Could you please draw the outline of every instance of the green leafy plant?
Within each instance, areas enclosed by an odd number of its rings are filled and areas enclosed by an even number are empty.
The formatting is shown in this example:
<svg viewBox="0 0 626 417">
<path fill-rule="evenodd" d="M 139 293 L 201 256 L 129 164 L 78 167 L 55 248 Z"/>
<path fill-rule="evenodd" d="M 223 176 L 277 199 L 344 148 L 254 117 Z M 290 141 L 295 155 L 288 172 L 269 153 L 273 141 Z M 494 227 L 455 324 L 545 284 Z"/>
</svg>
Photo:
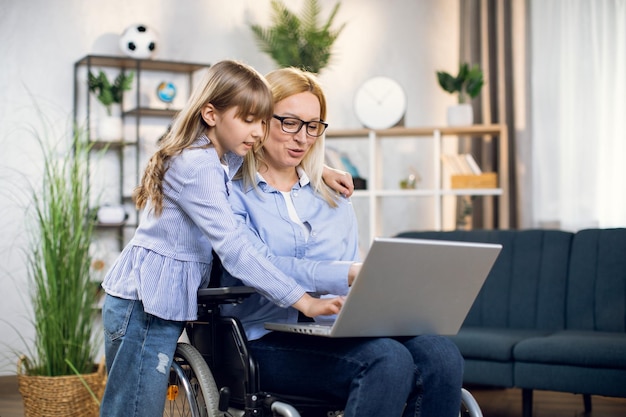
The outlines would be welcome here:
<svg viewBox="0 0 626 417">
<path fill-rule="evenodd" d="M 444 71 L 439 71 L 436 73 L 439 84 L 444 90 L 452 94 L 458 93 L 458 103 L 464 103 L 467 101 L 467 96 L 474 99 L 480 92 L 484 83 L 483 73 L 479 66 L 475 64 L 471 69 L 468 63 L 461 63 L 459 67 L 459 71 L 456 77 Z"/>
<path fill-rule="evenodd" d="M 33 321 L 35 328 L 34 352 L 25 362 L 26 375 L 53 376 L 72 375 L 76 372 L 83 373 L 93 372 L 96 343 L 93 337 L 94 305 L 95 300 L 90 274 L 91 259 L 90 248 L 94 230 L 95 220 L 89 213 L 89 186 L 88 181 L 89 145 L 82 129 L 74 129 L 74 133 L 65 138 L 74 140 L 71 152 L 59 150 L 57 145 L 53 145 L 46 135 L 33 131 L 43 156 L 43 170 L 39 184 L 33 185 L 30 191 L 30 210 L 29 244 L 26 251 L 29 276 L 32 285 L 31 298 L 34 314 Z"/>
<path fill-rule="evenodd" d="M 127 75 L 125 72 L 121 72 L 115 79 L 113 83 L 110 82 L 104 72 L 101 69 L 96 77 L 90 70 L 88 74 L 88 85 L 89 91 L 94 93 L 100 102 L 106 107 L 108 116 L 111 116 L 111 107 L 113 103 L 121 104 L 123 99 L 123 92 L 129 90 L 132 86 L 134 76 L 134 72 L 129 72 Z"/>
<path fill-rule="evenodd" d="M 457 229 L 464 229 L 471 225 L 471 217 L 473 214 L 473 204 L 476 196 L 460 196 L 458 203 L 457 211 L 456 224 Z"/>
<path fill-rule="evenodd" d="M 260 49 L 271 56 L 274 61 L 281 67 L 294 66 L 314 73 L 318 73 L 329 64 L 332 56 L 332 46 L 344 28 L 345 22 L 336 29 L 330 29 L 333 23 L 340 6 L 337 2 L 325 23 L 320 24 L 320 15 L 321 9 L 317 0 L 306 0 L 301 15 L 299 16 L 290 11 L 281 1 L 272 0 L 271 4 L 273 10 L 272 25 L 266 28 L 252 23 L 250 27 L 255 36 Z"/>
</svg>

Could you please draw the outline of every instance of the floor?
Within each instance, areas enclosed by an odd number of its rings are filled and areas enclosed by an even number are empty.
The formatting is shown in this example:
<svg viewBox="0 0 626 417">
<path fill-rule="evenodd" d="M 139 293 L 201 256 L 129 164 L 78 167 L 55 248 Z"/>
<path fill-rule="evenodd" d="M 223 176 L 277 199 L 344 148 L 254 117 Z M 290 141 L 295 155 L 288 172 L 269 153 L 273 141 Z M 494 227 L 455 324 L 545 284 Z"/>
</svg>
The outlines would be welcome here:
<svg viewBox="0 0 626 417">
<path fill-rule="evenodd" d="M 589 415 L 584 413 L 582 396 L 568 393 L 541 391 L 534 391 L 533 396 L 533 417 L 622 417 L 626 416 L 626 398 L 616 398 L 592 396 L 592 411 Z M 482 410 L 484 417 L 522 417 L 522 410 L 521 389 L 490 389 L 479 387 L 467 387 L 476 399 Z"/>
<path fill-rule="evenodd" d="M 0 378 L 0 417 L 24 417 L 24 412 L 21 397 L 18 390 L 17 377 L 13 376 L 4 376 Z"/>
<path fill-rule="evenodd" d="M 626 398 L 592 397 L 592 413 L 588 415 L 584 414 L 582 399 L 580 395 L 553 392 L 537 391 L 534 394 L 534 412 L 533 417 L 622 417 L 626 416 Z M 521 391 L 516 389 L 488 389 L 481 387 L 468 387 L 481 407 L 484 417 L 521 417 Z M 0 377 L 0 417 L 24 417 L 24 413 L 21 398 L 18 390 L 16 377 L 10 376 Z"/>
</svg>

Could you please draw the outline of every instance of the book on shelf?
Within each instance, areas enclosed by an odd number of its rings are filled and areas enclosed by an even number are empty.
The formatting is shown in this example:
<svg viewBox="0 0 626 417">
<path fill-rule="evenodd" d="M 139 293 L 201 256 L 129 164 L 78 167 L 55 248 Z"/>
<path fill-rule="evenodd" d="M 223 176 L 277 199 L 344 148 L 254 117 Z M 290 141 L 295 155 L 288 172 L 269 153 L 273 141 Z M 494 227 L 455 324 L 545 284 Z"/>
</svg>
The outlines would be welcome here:
<svg viewBox="0 0 626 417">
<path fill-rule="evenodd" d="M 466 153 L 464 154 L 463 155 L 465 160 L 470 169 L 473 174 L 478 175 L 482 174 L 482 170 L 481 169 L 471 154 L 467 153 Z"/>
<path fill-rule="evenodd" d="M 442 154 L 442 160 L 444 164 L 453 175 L 478 175 L 482 174 L 482 171 L 472 155 L 468 153 L 462 154 Z"/>
<path fill-rule="evenodd" d="M 441 156 L 444 169 L 444 179 L 449 180 L 450 188 L 454 189 L 469 188 L 497 188 L 497 174 L 492 172 L 483 173 L 480 167 L 471 154 L 467 153 L 461 154 L 442 154 Z"/>
</svg>

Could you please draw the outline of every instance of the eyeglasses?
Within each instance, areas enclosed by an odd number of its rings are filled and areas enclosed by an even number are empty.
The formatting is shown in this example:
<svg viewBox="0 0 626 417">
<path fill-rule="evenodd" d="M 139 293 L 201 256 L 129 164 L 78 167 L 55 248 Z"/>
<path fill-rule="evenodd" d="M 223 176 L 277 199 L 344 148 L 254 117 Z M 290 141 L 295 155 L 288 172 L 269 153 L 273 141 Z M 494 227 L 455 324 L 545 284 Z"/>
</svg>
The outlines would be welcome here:
<svg viewBox="0 0 626 417">
<path fill-rule="evenodd" d="M 306 126 L 306 133 L 310 136 L 314 137 L 318 137 L 322 135 L 328 126 L 328 124 L 322 121 L 310 121 L 306 122 L 300 119 L 292 117 L 284 117 L 276 115 L 273 115 L 273 119 L 274 118 L 280 121 L 282 130 L 286 133 L 296 134 L 300 131 L 303 126 Z"/>
</svg>

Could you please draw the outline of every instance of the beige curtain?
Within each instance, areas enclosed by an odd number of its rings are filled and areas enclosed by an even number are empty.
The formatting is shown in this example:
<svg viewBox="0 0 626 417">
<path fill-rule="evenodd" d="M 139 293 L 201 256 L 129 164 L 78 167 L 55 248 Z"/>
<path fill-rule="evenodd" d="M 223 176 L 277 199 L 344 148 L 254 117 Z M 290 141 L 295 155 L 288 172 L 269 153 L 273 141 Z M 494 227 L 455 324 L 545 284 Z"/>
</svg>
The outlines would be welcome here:
<svg viewBox="0 0 626 417">
<path fill-rule="evenodd" d="M 460 62 L 480 65 L 484 72 L 485 82 L 481 95 L 473 102 L 476 124 L 493 124 L 506 123 L 508 127 L 508 141 L 509 176 L 508 193 L 510 200 L 509 213 L 498 213 L 498 208 L 491 198 L 476 198 L 475 203 L 473 228 L 487 227 L 493 217 L 497 226 L 499 216 L 509 216 L 510 228 L 518 228 L 520 224 L 519 208 L 520 204 L 518 167 L 525 164 L 518 159 L 517 130 L 516 118 L 525 118 L 524 103 L 526 103 L 525 81 L 526 75 L 526 37 L 525 0 L 460 0 Z M 477 141 L 465 141 L 464 150 L 471 152 L 480 160 L 483 170 L 500 169 L 497 164 L 498 141 L 487 139 L 481 144 Z M 516 72 L 520 77 L 513 77 Z M 527 124 L 523 121 L 522 126 Z"/>
</svg>

